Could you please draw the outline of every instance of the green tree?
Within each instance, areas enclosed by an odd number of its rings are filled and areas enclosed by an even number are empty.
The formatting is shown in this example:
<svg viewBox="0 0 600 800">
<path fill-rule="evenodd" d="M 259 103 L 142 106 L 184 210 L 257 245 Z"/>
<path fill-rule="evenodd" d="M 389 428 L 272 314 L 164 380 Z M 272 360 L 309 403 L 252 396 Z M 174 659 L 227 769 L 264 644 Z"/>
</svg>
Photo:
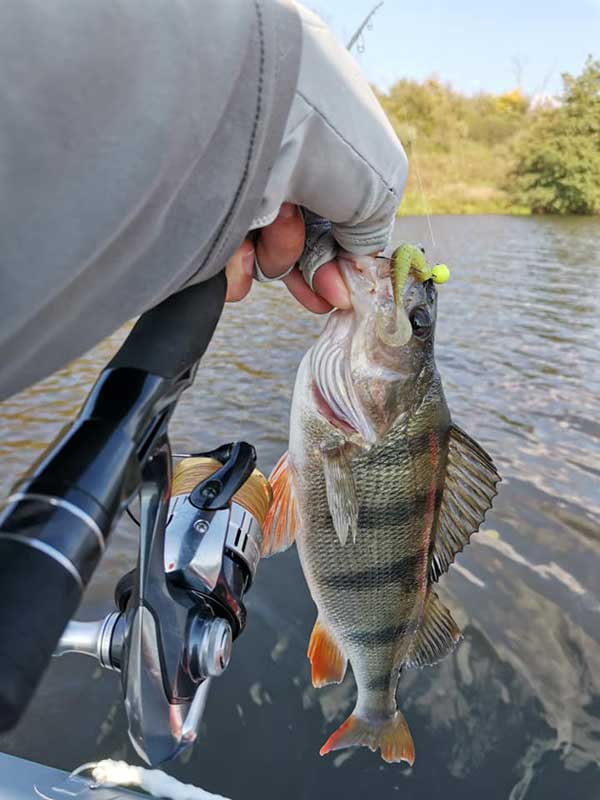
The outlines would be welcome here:
<svg viewBox="0 0 600 800">
<path fill-rule="evenodd" d="M 532 118 L 515 145 L 516 165 L 511 177 L 510 188 L 517 201 L 530 208 L 535 213 L 560 213 L 591 214 L 600 213 L 600 62 L 589 56 L 581 75 L 575 77 L 567 73 L 563 75 L 563 94 L 557 107 L 543 107 L 531 112 Z"/>
</svg>

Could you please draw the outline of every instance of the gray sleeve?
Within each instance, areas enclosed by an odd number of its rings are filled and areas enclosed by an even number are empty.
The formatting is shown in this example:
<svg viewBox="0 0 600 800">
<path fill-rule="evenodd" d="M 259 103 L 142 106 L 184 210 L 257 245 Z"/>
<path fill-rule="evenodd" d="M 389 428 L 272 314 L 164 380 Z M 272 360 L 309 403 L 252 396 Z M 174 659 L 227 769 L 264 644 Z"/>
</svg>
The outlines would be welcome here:
<svg viewBox="0 0 600 800">
<path fill-rule="evenodd" d="M 257 214 L 271 165 L 277 156 L 296 82 L 301 48 L 301 27 L 295 8 L 282 0 L 2 0 L 0 16 L 0 399 L 47 375 L 87 349 L 129 319 L 188 282 L 209 276 L 221 269 Z"/>
<path fill-rule="evenodd" d="M 325 24 L 312 12 L 299 5 L 303 31 L 302 56 L 296 89 L 280 150 L 265 191 L 260 216 L 252 222 L 258 228 L 273 219 L 283 201 L 295 202 L 331 222 L 333 234 L 340 247 L 358 255 L 383 250 L 389 240 L 408 173 L 408 163 L 401 144 L 371 88 L 350 54 L 335 38 Z"/>
</svg>

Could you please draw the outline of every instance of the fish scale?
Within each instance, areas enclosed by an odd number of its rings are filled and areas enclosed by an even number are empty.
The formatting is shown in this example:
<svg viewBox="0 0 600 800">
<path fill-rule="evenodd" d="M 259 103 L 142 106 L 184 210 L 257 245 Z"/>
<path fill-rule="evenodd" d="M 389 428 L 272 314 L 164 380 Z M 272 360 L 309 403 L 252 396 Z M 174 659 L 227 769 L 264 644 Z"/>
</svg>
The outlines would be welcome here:
<svg viewBox="0 0 600 800">
<path fill-rule="evenodd" d="M 390 706 L 395 692 L 394 675 L 410 646 L 424 602 L 427 587 L 424 577 L 428 566 L 431 529 L 424 531 L 422 515 L 416 507 L 415 498 L 422 496 L 433 480 L 433 474 L 414 467 L 414 456 L 421 456 L 422 452 L 412 453 L 409 444 L 409 427 L 405 420 L 391 429 L 380 444 L 364 455 L 360 454 L 351 461 L 359 500 L 358 541 L 341 547 L 333 527 L 325 492 L 315 493 L 315 485 L 324 486 L 321 460 L 317 453 L 304 472 L 312 477 L 304 490 L 311 500 L 307 507 L 305 524 L 306 534 L 297 540 L 306 578 L 322 619 L 326 622 L 344 654 L 352 664 L 360 702 L 366 702 L 371 709 Z M 362 574 L 362 584 L 353 582 L 345 596 L 340 598 L 341 577 Z M 378 634 L 381 630 L 398 632 L 391 641 L 378 642 Z M 326 435 L 325 431 L 307 430 L 308 441 L 319 441 Z M 369 682 L 387 674 L 387 682 L 380 680 L 376 692 L 369 688 Z M 360 637 L 356 641 L 356 619 L 361 621 Z M 390 508 L 403 509 L 403 513 L 388 513 Z M 369 583 L 368 575 L 375 575 L 376 580 Z M 401 635 L 403 625 L 407 635 Z"/>
</svg>

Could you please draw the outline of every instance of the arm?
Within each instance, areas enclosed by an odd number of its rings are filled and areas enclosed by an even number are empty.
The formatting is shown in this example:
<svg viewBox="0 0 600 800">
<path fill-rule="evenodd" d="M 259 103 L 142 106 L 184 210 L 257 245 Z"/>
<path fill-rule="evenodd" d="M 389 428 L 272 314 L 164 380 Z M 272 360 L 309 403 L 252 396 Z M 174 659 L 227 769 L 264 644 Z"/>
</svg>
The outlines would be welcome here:
<svg viewBox="0 0 600 800">
<path fill-rule="evenodd" d="M 88 0 L 4 0 L 0 9 L 0 398 L 8 396 L 62 366 L 130 319 L 193 280 L 204 279 L 221 270 L 250 227 L 279 148 L 296 82 L 301 43 L 300 21 L 292 5 L 278 0 Z"/>
<path fill-rule="evenodd" d="M 228 265 L 229 300 L 238 300 L 249 291 L 255 254 L 263 273 L 271 278 L 281 274 L 299 258 L 303 275 L 296 268 L 283 279 L 289 290 L 309 309 L 319 313 L 329 311 L 332 306 L 349 307 L 350 299 L 335 263 L 337 246 L 359 255 L 379 252 L 388 244 L 407 175 L 407 161 L 403 149 L 369 85 L 358 69 L 352 57 L 335 39 L 318 17 L 299 6 L 303 29 L 303 47 L 297 86 L 279 153 L 262 199 L 261 212 L 253 221 L 253 228 L 265 226 L 256 242 L 247 241 Z M 319 258 L 303 249 L 305 244 L 303 220 L 290 203 L 299 205 L 332 222 L 332 232 Z"/>
<path fill-rule="evenodd" d="M 249 229 L 264 226 L 255 247 L 266 274 L 275 275 L 296 261 L 304 245 L 304 228 L 296 210 L 285 222 L 282 212 L 299 204 L 332 221 L 335 239 L 355 254 L 379 250 L 387 243 L 406 175 L 405 154 L 370 89 L 350 57 L 315 16 L 282 0 L 93 0 L 75 4 L 68 0 L 6 0 L 0 7 L 0 284 L 0 400 L 45 376 L 88 349 L 125 322 L 187 284 L 211 277 L 232 257 L 237 266 L 227 269 L 232 291 L 241 275 L 248 290 L 255 253 L 233 255 Z M 315 312 L 344 304 L 344 290 L 333 261 L 319 269 L 312 292 L 296 268 L 284 280 L 294 295 Z"/>
</svg>

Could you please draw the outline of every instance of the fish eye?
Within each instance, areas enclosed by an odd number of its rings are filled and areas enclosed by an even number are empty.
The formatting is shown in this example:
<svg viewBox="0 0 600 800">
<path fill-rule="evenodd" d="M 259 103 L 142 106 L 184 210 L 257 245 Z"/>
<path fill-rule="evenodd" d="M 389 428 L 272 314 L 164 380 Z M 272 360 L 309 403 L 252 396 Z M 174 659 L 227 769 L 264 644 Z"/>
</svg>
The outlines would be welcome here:
<svg viewBox="0 0 600 800">
<path fill-rule="evenodd" d="M 410 314 L 409 319 L 415 336 L 420 339 L 425 339 L 430 334 L 432 323 L 432 319 L 428 309 L 422 306 L 419 306 Z"/>
</svg>

